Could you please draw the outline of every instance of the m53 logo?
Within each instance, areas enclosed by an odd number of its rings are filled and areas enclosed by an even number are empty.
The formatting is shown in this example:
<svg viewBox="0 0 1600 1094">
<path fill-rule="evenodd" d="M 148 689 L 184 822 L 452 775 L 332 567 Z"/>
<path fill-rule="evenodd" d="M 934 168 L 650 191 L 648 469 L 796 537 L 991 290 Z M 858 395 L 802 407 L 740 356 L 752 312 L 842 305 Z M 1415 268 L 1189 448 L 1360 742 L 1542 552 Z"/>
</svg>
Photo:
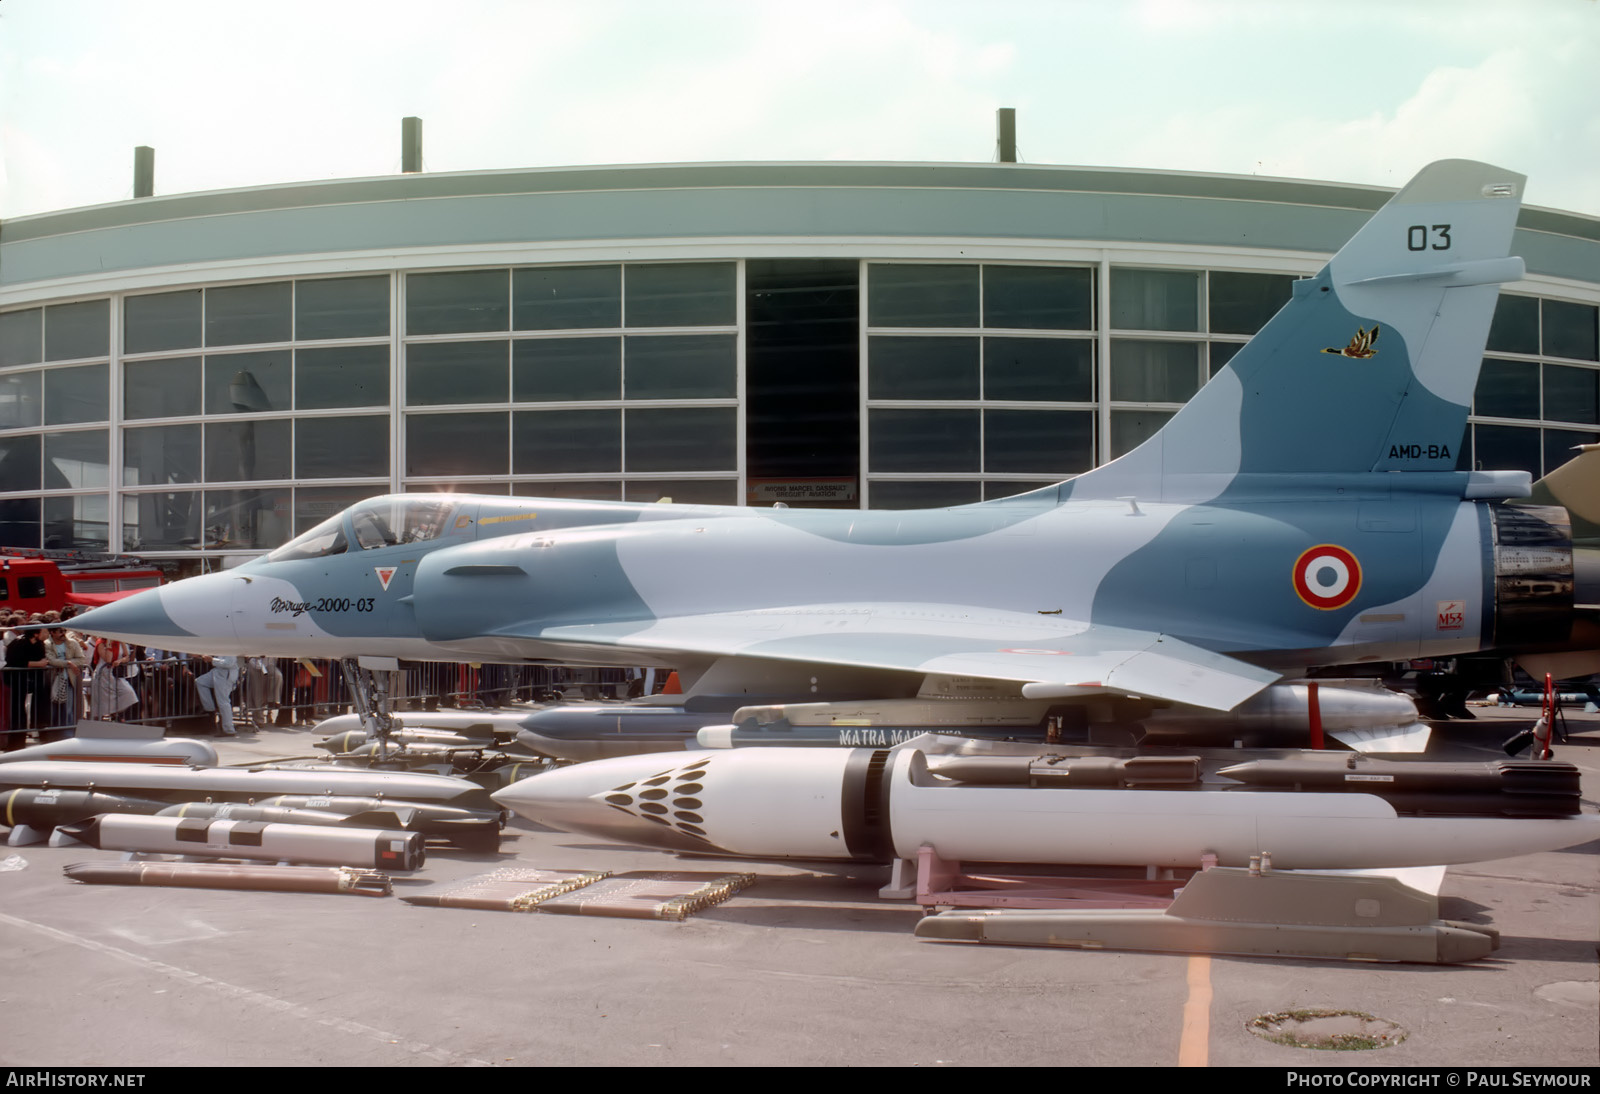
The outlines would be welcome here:
<svg viewBox="0 0 1600 1094">
<path fill-rule="evenodd" d="M 1466 602 L 1462 600 L 1442 600 L 1437 603 L 1437 617 L 1436 630 L 1443 631 L 1462 630 L 1465 626 L 1465 612 Z"/>
</svg>

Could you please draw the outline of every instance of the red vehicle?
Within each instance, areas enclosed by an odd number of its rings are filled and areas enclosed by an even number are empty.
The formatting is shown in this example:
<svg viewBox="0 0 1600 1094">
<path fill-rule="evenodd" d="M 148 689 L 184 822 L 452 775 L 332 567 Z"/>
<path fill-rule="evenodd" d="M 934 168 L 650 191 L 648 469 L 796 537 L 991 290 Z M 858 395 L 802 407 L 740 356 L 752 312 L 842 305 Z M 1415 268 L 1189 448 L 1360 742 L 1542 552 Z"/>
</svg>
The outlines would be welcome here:
<svg viewBox="0 0 1600 1094">
<path fill-rule="evenodd" d="M 8 552 L 0 555 L 0 610 L 14 610 L 28 613 L 58 611 L 70 604 L 87 608 L 111 602 L 140 590 L 157 587 L 165 581 L 161 571 L 134 559 L 83 560 L 80 555 L 57 559 L 48 552 Z"/>
</svg>

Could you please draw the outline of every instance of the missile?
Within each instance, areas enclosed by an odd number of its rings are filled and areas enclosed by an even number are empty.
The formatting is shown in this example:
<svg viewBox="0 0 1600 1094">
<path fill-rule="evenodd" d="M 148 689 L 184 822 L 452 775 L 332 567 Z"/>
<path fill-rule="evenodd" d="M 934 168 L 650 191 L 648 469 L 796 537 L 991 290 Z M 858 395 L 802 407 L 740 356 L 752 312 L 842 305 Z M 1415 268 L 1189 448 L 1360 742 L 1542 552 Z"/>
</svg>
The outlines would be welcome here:
<svg viewBox="0 0 1600 1094">
<path fill-rule="evenodd" d="M 606 704 L 558 704 L 529 714 L 522 720 L 517 742 L 538 755 L 569 761 L 584 761 L 615 756 L 680 751 L 693 744 L 696 732 L 705 726 L 728 721 L 732 707 L 710 710 L 675 705 L 610 703 Z"/>
<path fill-rule="evenodd" d="M 103 813 L 156 814 L 166 806 L 165 802 L 86 790 L 19 788 L 0 793 L 0 823 L 13 827 L 24 826 L 39 829 L 47 829 L 78 822 Z"/>
<path fill-rule="evenodd" d="M 267 806 L 341 814 L 358 823 L 402 828 L 432 837 L 445 839 L 463 849 L 498 850 L 500 835 L 508 815 L 501 809 L 481 809 L 424 803 L 404 802 L 373 797 L 278 795 L 261 802 Z"/>
<path fill-rule="evenodd" d="M 390 747 L 402 745 L 412 748 L 429 746 L 440 749 L 488 749 L 510 741 L 514 735 L 503 733 L 504 741 L 493 735 L 470 735 L 446 729 L 400 729 L 390 733 L 388 739 Z M 364 729 L 344 731 L 314 743 L 314 747 L 338 755 L 348 755 L 375 744 Z"/>
<path fill-rule="evenodd" d="M 234 802 L 189 802 L 165 806 L 153 814 L 157 816 L 213 820 L 225 819 L 283 824 L 301 824 L 361 827 L 379 827 L 377 821 L 381 819 L 381 827 L 404 828 L 396 811 L 389 809 L 365 824 L 347 815 L 331 811 L 247 804 Z"/>
<path fill-rule="evenodd" d="M 0 792 L 0 825 L 44 830 L 69 825 L 106 813 L 168 816 L 375 828 L 400 828 L 443 839 L 468 850 L 497 849 L 506 814 L 499 809 L 473 809 L 408 802 L 372 797 L 316 797 L 308 795 L 282 795 L 256 802 L 190 801 L 177 803 L 90 790 L 27 787 Z"/>
<path fill-rule="evenodd" d="M 1383 868 L 1457 864 L 1567 847 L 1600 837 L 1600 817 L 1404 816 L 1377 795 L 1198 786 L 1076 787 L 1069 778 L 1036 786 L 970 785 L 936 775 L 920 750 L 760 748 L 624 757 L 559 768 L 501 788 L 494 799 L 526 818 L 561 829 L 674 851 L 767 859 L 915 859 L 923 845 L 949 861 L 1194 867 L 1213 854 L 1221 865 L 1247 866 L 1251 857 L 1267 850 L 1281 869 Z"/>
<path fill-rule="evenodd" d="M 462 738 L 477 746 L 509 742 L 515 735 L 519 724 L 526 715 L 526 710 L 481 710 L 471 711 L 452 710 L 429 712 L 409 711 L 394 713 L 391 717 L 391 739 L 435 740 L 441 743 L 453 743 L 453 738 Z M 356 737 L 365 738 L 365 727 L 360 714 L 343 714 L 324 719 L 312 731 L 334 737 L 342 737 L 349 733 L 353 742 L 358 743 Z"/>
<path fill-rule="evenodd" d="M 497 827 L 503 826 L 506 814 L 500 809 L 476 809 L 427 803 L 406 802 L 375 797 L 293 795 L 285 794 L 263 799 L 260 804 L 295 809 L 317 810 L 347 815 L 357 815 L 372 812 L 397 811 L 411 814 L 405 827 L 431 835 L 444 835 L 457 828 L 493 824 Z"/>
<path fill-rule="evenodd" d="M 389 802 L 429 803 L 487 810 L 494 808 L 485 789 L 461 778 L 423 773 L 340 768 L 219 767 L 195 768 L 140 764 L 36 761 L 0 766 L 0 789 L 27 787 L 90 789 L 175 802 L 204 799 L 248 801 L 280 794 L 380 797 Z"/>
<path fill-rule="evenodd" d="M 1580 771 L 1573 765 L 1561 762 L 1509 761 L 1473 763 L 1417 762 L 1400 763 L 1359 759 L 1353 755 L 1346 760 L 1315 756 L 1287 759 L 1257 760 L 1222 768 L 1218 774 L 1262 789 L 1303 788 L 1325 793 L 1366 793 L 1379 795 L 1400 811 L 1440 813 L 1501 813 L 1508 816 L 1567 816 L 1581 813 Z"/>
<path fill-rule="evenodd" d="M 108 814 L 60 829 L 65 834 L 98 849 L 170 854 L 211 858 L 232 858 L 411 871 L 422 867 L 426 856 L 422 834 L 403 831 L 241 821 Z"/>
<path fill-rule="evenodd" d="M 1045 741 L 1047 719 L 1057 703 L 1004 695 L 948 695 L 932 692 L 913 699 L 749 705 L 736 709 L 729 724 L 708 724 L 696 732 L 696 744 L 703 749 L 758 746 L 893 747 L 928 732 L 996 740 Z M 1096 726 L 1136 729 L 1145 744 L 1235 743 L 1248 747 L 1298 747 L 1310 738 L 1310 682 L 1273 684 L 1227 712 L 1165 706 L 1125 695 L 1097 699 L 1079 709 L 1091 719 L 1068 734 L 1093 733 Z M 1359 751 L 1423 751 L 1429 735 L 1411 698 L 1368 681 L 1337 679 L 1318 682 L 1317 708 L 1324 733 Z M 524 725 L 563 714 L 558 707 L 529 718 Z"/>
<path fill-rule="evenodd" d="M 449 774 L 472 775 L 492 771 L 512 760 L 507 754 L 489 750 L 482 743 L 460 746 L 410 741 L 382 746 L 376 741 L 357 745 L 349 751 L 335 753 L 330 759 L 335 764 L 386 770 L 423 770 Z"/>
<path fill-rule="evenodd" d="M 160 862 L 93 862 L 66 865 L 62 870 L 69 879 L 86 884 L 145 885 L 176 887 L 328 893 L 343 893 L 368 896 L 386 896 L 392 893 L 392 882 L 388 876 L 372 870 L 343 867 L 309 867 L 249 864 Z"/>
</svg>

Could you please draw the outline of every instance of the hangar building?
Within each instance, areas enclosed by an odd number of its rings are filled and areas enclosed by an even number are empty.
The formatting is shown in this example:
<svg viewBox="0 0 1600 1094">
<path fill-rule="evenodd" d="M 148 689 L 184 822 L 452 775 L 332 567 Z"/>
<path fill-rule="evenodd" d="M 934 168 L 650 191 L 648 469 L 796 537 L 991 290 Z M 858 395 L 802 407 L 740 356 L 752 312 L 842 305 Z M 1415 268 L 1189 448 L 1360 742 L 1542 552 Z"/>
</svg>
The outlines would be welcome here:
<svg viewBox="0 0 1600 1094">
<path fill-rule="evenodd" d="M 1012 164 L 725 163 L 417 174 L 154 197 L 8 220 L 0 228 L 0 545 L 96 549 L 219 562 L 268 549 L 364 496 L 402 490 L 885 508 L 958 504 L 1008 495 L 1080 472 L 1127 451 L 1156 429 L 1286 301 L 1292 279 L 1314 272 L 1390 195 L 1384 188 L 1250 177 Z M 1525 207 L 1514 244 L 1529 274 L 1503 291 L 1459 467 L 1549 469 L 1600 434 L 1600 219 Z"/>
</svg>

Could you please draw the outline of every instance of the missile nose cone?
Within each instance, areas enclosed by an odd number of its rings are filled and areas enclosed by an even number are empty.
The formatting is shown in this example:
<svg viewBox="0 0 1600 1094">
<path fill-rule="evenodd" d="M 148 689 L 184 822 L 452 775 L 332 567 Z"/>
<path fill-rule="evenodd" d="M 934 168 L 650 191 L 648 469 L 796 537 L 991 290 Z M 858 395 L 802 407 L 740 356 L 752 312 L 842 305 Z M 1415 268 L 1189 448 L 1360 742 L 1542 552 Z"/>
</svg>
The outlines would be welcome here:
<svg viewBox="0 0 1600 1094">
<path fill-rule="evenodd" d="M 220 646 L 233 643 L 235 635 L 230 613 L 234 585 L 238 578 L 227 574 L 212 574 L 193 578 L 151 590 L 99 607 L 73 618 L 74 630 L 132 643 L 185 652 L 225 652 Z"/>
<path fill-rule="evenodd" d="M 670 806 L 657 804 L 657 787 L 648 785 L 659 780 L 664 787 L 678 772 L 676 764 L 664 768 L 662 756 L 644 755 L 589 762 L 551 770 L 520 780 L 493 793 L 493 800 L 524 818 L 562 830 L 670 850 L 705 852 L 718 849 L 694 830 L 692 824 L 671 816 Z"/>
</svg>

